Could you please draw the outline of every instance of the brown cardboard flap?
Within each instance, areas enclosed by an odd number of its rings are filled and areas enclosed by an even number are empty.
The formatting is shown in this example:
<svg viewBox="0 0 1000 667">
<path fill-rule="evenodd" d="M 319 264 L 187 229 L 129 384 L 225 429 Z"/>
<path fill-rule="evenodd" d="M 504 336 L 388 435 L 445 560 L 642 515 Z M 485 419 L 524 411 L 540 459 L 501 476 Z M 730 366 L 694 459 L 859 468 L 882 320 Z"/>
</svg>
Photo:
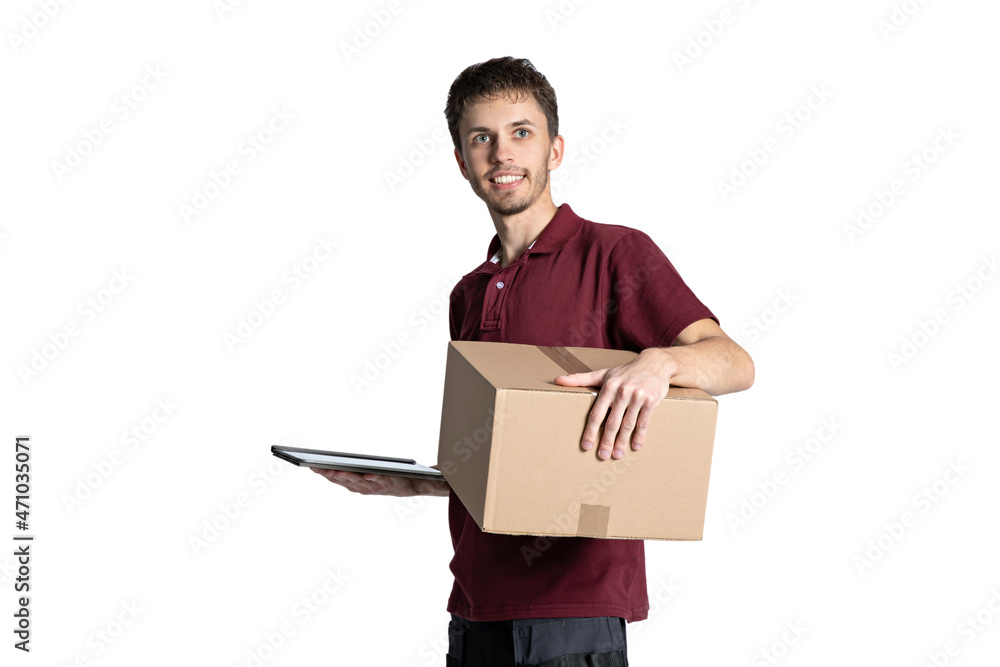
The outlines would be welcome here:
<svg viewBox="0 0 1000 667">
<path fill-rule="evenodd" d="M 577 531 L 577 535 L 601 538 L 607 537 L 610 514 L 610 506 L 606 505 L 599 505 L 581 504 Z"/>
<path fill-rule="evenodd" d="M 569 357 L 562 355 L 555 360 L 543 351 L 541 347 L 534 345 L 484 342 L 478 341 L 452 341 L 448 344 L 464 357 L 488 383 L 497 389 L 514 389 L 536 391 L 591 394 L 591 388 L 555 385 L 553 381 L 556 376 L 567 372 L 562 363 L 570 363 L 570 357 L 575 357 L 580 364 L 584 364 L 575 350 Z M 578 370 L 591 370 L 580 365 Z"/>
</svg>

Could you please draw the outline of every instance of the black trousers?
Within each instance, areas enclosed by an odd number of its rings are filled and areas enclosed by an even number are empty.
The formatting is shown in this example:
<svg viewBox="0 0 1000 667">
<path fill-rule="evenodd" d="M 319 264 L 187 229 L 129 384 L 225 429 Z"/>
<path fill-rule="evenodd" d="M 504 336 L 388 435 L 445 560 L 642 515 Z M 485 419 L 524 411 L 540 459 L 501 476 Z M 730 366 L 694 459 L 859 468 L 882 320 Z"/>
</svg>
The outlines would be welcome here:
<svg viewBox="0 0 1000 667">
<path fill-rule="evenodd" d="M 624 667 L 628 666 L 625 619 L 616 617 L 522 619 L 488 622 L 473 622 L 452 614 L 449 624 L 449 650 L 445 667 Z"/>
</svg>

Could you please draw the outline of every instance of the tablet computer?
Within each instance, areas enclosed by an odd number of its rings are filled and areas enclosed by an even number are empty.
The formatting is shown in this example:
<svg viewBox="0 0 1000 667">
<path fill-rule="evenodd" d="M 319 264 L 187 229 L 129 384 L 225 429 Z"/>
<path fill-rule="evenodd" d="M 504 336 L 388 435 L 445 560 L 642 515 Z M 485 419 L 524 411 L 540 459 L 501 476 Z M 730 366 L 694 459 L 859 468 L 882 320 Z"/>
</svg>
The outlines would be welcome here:
<svg viewBox="0 0 1000 667">
<path fill-rule="evenodd" d="M 354 472 L 361 474 L 368 473 L 381 474 L 444 481 L 444 475 L 438 470 L 418 464 L 415 460 L 380 456 L 300 448 L 272 444 L 271 450 L 272 454 L 295 465 Z"/>
</svg>

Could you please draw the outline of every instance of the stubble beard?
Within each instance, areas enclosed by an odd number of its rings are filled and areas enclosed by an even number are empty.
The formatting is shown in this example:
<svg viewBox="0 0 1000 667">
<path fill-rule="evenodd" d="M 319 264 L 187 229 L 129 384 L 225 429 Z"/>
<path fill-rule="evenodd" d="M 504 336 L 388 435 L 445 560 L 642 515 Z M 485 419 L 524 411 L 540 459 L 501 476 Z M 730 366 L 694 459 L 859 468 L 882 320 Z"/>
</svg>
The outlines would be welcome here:
<svg viewBox="0 0 1000 667">
<path fill-rule="evenodd" d="M 544 167 L 536 172 L 527 172 L 525 176 L 529 181 L 529 187 L 537 182 L 541 185 L 534 191 L 530 190 L 522 196 L 515 195 L 512 191 L 506 192 L 502 191 L 498 192 L 490 191 L 488 181 L 485 187 L 476 181 L 470 181 L 476 194 L 485 202 L 490 210 L 502 215 L 516 215 L 528 209 L 537 199 L 544 190 L 548 182 L 548 171 Z"/>
</svg>

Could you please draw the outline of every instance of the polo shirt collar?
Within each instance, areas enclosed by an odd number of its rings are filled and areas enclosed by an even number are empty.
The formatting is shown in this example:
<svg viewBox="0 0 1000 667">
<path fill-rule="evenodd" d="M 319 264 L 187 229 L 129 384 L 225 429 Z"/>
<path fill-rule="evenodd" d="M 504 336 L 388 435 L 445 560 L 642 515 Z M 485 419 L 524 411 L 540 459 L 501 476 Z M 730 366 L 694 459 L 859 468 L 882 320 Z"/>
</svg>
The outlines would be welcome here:
<svg viewBox="0 0 1000 667">
<path fill-rule="evenodd" d="M 583 219 L 576 215 L 567 203 L 563 203 L 557 209 L 555 214 L 536 239 L 529 247 L 531 254 L 545 254 L 559 251 L 572 238 L 579 233 Z M 496 258 L 500 248 L 499 236 L 495 234 L 488 247 L 487 260 L 484 265 L 485 268 L 497 266 Z"/>
</svg>

